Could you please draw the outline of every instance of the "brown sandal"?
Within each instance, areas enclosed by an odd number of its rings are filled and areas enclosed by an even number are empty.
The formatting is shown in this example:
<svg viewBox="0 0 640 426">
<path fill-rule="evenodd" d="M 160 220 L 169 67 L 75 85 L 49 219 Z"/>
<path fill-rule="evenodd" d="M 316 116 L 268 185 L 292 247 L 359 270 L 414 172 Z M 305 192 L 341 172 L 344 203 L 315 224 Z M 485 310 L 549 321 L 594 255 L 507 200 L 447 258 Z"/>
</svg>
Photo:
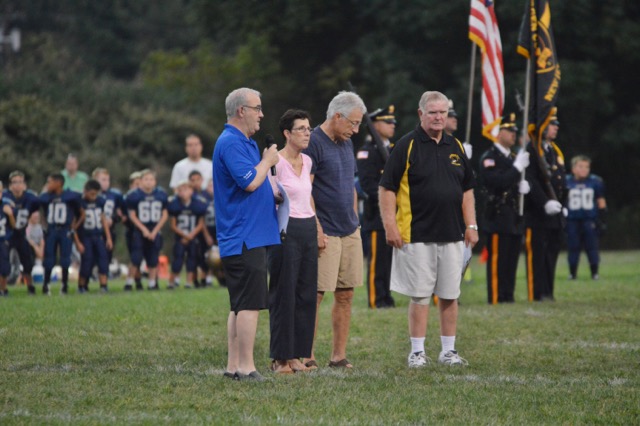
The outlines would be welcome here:
<svg viewBox="0 0 640 426">
<path fill-rule="evenodd" d="M 291 359 L 293 360 L 288 360 L 287 362 L 290 368 L 292 369 L 294 373 L 300 372 L 304 372 L 309 371 L 309 368 L 305 365 L 298 359 Z"/>
<path fill-rule="evenodd" d="M 283 364 L 276 360 L 273 360 L 271 364 L 271 369 L 274 373 L 279 374 L 293 374 L 294 372 L 285 360 L 284 364 Z"/>
<path fill-rule="evenodd" d="M 317 360 L 310 360 L 303 364 L 310 370 L 314 370 L 319 368 L 318 363 L 315 361 Z"/>
<path fill-rule="evenodd" d="M 353 366 L 346 358 L 339 361 L 330 361 L 328 365 L 329 367 L 334 368 L 349 368 L 347 369 L 353 368 Z"/>
</svg>

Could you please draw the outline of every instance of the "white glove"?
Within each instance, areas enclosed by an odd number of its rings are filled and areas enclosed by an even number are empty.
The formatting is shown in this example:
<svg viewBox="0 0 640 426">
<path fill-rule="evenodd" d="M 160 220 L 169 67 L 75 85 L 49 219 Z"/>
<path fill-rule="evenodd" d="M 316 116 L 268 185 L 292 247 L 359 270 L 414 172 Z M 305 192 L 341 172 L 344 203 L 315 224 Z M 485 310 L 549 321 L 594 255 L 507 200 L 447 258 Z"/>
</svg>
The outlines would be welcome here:
<svg viewBox="0 0 640 426">
<path fill-rule="evenodd" d="M 550 216 L 559 214 L 562 210 L 562 204 L 556 200 L 550 200 L 548 201 L 547 201 L 544 207 L 545 213 Z"/>
<path fill-rule="evenodd" d="M 520 172 L 522 172 L 530 163 L 530 161 L 529 156 L 530 156 L 529 152 L 528 152 L 524 150 L 520 150 L 517 155 L 514 161 L 513 166 Z"/>
<path fill-rule="evenodd" d="M 464 142 L 463 145 L 465 152 L 469 160 L 470 159 L 472 158 L 472 153 L 473 149 L 471 144 L 467 142 Z"/>
<path fill-rule="evenodd" d="M 521 180 L 519 183 L 519 193 L 522 194 L 528 194 L 530 191 L 530 184 L 525 180 Z"/>
</svg>

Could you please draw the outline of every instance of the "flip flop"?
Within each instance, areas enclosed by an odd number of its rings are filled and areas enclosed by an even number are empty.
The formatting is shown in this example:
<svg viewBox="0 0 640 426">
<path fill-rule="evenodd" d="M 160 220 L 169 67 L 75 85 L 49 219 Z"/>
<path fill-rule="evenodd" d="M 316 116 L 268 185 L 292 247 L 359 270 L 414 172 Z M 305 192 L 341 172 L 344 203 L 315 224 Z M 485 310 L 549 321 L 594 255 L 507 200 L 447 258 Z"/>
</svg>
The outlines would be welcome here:
<svg viewBox="0 0 640 426">
<path fill-rule="evenodd" d="M 353 366 L 346 358 L 338 361 L 330 361 L 328 365 L 329 367 L 334 368 L 346 368 L 350 369 L 354 367 Z"/>
</svg>

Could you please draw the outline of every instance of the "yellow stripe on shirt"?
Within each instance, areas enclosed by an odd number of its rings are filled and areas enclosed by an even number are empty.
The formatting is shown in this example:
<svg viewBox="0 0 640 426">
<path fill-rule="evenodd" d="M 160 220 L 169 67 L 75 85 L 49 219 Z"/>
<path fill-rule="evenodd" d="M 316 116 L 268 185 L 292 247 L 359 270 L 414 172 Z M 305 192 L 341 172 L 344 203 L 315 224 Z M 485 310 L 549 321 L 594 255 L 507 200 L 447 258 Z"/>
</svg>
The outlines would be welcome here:
<svg viewBox="0 0 640 426">
<path fill-rule="evenodd" d="M 409 144 L 407 152 L 407 158 L 404 172 L 400 182 L 400 186 L 398 191 L 396 200 L 397 208 L 396 219 L 402 240 L 406 243 L 411 243 L 411 231 L 412 215 L 410 195 L 410 189 L 408 179 L 409 160 L 413 146 L 414 140 L 412 139 Z"/>
</svg>

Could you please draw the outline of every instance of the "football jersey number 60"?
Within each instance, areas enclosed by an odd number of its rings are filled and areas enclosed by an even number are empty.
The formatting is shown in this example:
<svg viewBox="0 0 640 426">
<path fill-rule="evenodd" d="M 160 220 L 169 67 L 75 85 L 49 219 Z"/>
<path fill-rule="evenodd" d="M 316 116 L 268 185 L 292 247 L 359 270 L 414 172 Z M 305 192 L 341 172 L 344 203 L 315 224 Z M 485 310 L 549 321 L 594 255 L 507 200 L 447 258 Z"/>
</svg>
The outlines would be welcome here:
<svg viewBox="0 0 640 426">
<path fill-rule="evenodd" d="M 569 209 L 573 211 L 582 209 L 587 210 L 592 210 L 594 206 L 594 190 L 591 188 L 575 189 L 571 189 L 569 193 Z"/>
</svg>

